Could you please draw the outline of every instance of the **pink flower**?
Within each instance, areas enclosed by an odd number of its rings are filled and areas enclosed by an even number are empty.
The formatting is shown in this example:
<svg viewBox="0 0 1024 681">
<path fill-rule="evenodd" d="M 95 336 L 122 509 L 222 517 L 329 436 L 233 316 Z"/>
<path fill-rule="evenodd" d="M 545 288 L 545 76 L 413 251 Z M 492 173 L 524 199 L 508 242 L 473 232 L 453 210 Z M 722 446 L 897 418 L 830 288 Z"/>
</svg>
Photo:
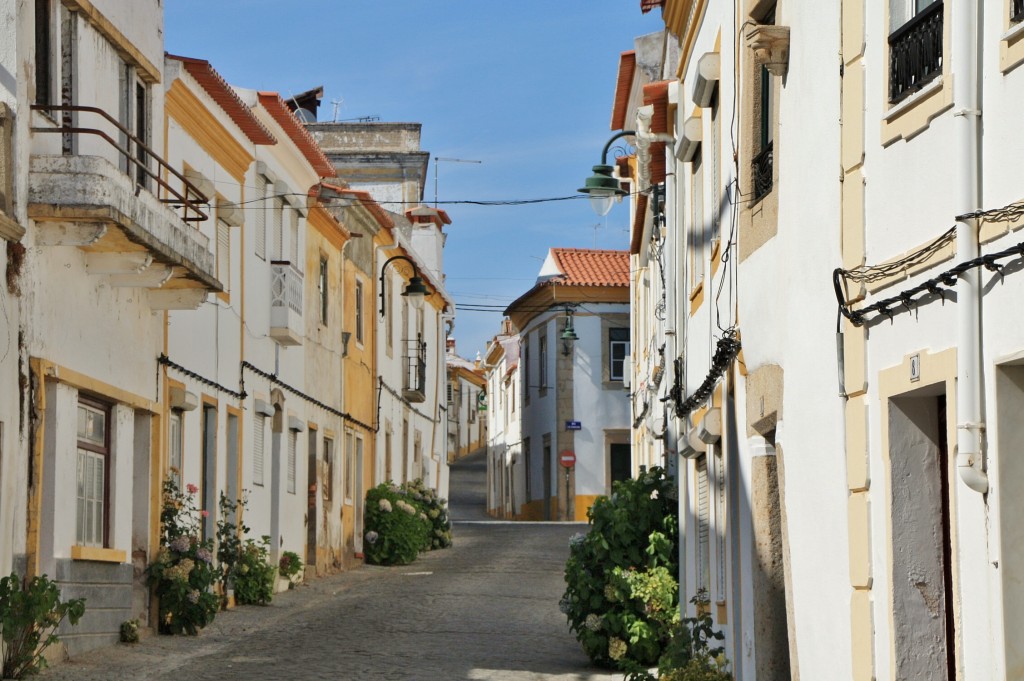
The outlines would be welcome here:
<svg viewBox="0 0 1024 681">
<path fill-rule="evenodd" d="M 203 518 L 205 518 L 209 517 L 209 511 L 205 510 L 201 510 L 201 514 Z"/>
<path fill-rule="evenodd" d="M 198 492 L 198 488 L 195 484 L 189 483 L 186 488 L 188 493 L 191 494 L 195 494 Z"/>
</svg>

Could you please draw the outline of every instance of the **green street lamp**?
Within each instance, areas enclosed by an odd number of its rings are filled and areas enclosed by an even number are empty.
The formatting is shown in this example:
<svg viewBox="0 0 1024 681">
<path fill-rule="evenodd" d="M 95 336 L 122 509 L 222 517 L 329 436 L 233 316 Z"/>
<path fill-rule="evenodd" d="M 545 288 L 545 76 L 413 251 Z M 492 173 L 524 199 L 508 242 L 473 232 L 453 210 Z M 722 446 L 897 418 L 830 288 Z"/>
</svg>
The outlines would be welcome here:
<svg viewBox="0 0 1024 681">
<path fill-rule="evenodd" d="M 623 137 L 635 135 L 635 131 L 626 130 L 618 133 L 609 139 L 602 152 L 601 163 L 592 167 L 594 174 L 587 179 L 584 187 L 579 189 L 578 191 L 589 196 L 592 209 L 597 215 L 603 217 L 609 213 L 615 198 L 624 196 L 628 193 L 621 188 L 619 181 L 612 176 L 613 167 L 607 164 L 607 155 L 611 146 L 614 141 Z"/>
</svg>

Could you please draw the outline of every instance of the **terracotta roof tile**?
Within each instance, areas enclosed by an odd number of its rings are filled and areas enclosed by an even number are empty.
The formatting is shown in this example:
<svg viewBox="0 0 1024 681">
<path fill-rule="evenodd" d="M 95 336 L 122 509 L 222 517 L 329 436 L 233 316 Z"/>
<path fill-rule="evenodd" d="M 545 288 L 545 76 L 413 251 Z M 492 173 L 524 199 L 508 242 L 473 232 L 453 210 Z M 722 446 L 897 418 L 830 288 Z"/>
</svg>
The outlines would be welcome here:
<svg viewBox="0 0 1024 681">
<path fill-rule="evenodd" d="M 653 83 L 643 86 L 643 96 L 644 104 L 649 105 L 653 105 L 653 114 L 650 125 L 650 131 L 654 133 L 668 133 L 668 91 L 669 81 L 666 80 Z"/>
<path fill-rule="evenodd" d="M 285 131 L 291 140 L 299 149 L 320 177 L 336 177 L 336 170 L 305 127 L 287 106 L 278 93 L 274 92 L 258 92 L 259 102 Z"/>
<path fill-rule="evenodd" d="M 374 217 L 382 228 L 389 229 L 393 229 L 395 225 L 394 221 L 388 214 L 376 201 L 368 191 L 356 190 L 322 182 L 323 186 L 339 193 L 340 195 L 353 198 L 369 211 Z"/>
<path fill-rule="evenodd" d="M 561 285 L 574 286 L 629 286 L 629 251 L 555 248 L 551 250 L 563 275 L 551 280 Z"/>
<path fill-rule="evenodd" d="M 636 64 L 636 55 L 635 50 L 621 53 L 612 112 L 611 125 L 611 130 L 621 130 L 625 128 L 625 122 L 630 95 L 632 88 Z"/>
<path fill-rule="evenodd" d="M 181 62 L 184 68 L 225 112 L 242 131 L 254 145 L 272 145 L 278 142 L 267 128 L 256 118 L 252 111 L 241 99 L 234 90 L 212 66 L 208 61 L 175 55 L 166 54 L 166 58 Z"/>
<path fill-rule="evenodd" d="M 663 7 L 664 3 L 664 0 L 640 0 L 641 12 L 645 14 L 657 7 Z"/>
</svg>

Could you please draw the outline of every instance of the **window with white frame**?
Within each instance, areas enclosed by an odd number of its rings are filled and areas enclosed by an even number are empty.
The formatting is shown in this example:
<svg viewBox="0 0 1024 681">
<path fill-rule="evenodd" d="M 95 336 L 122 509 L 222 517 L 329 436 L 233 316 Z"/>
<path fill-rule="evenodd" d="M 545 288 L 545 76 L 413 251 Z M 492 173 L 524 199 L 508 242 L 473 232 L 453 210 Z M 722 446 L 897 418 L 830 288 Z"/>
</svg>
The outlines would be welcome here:
<svg viewBox="0 0 1024 681">
<path fill-rule="evenodd" d="M 697 590 L 708 592 L 710 588 L 710 489 L 706 454 L 701 454 L 695 461 L 696 475 L 695 486 L 697 525 L 695 542 L 696 582 Z"/>
<path fill-rule="evenodd" d="M 614 381 L 623 381 L 625 368 L 626 359 L 629 355 L 630 349 L 630 332 L 628 328 L 610 328 L 608 334 L 609 360 L 609 380 Z"/>
<path fill-rule="evenodd" d="M 254 418 L 253 466 L 253 484 L 259 486 L 264 486 L 265 435 L 267 418 L 264 414 L 256 414 Z"/>
<path fill-rule="evenodd" d="M 107 545 L 108 510 L 107 505 L 110 469 L 110 452 L 109 425 L 110 407 L 99 402 L 80 397 L 77 410 L 77 446 L 76 543 L 80 545 L 102 547 Z"/>
</svg>

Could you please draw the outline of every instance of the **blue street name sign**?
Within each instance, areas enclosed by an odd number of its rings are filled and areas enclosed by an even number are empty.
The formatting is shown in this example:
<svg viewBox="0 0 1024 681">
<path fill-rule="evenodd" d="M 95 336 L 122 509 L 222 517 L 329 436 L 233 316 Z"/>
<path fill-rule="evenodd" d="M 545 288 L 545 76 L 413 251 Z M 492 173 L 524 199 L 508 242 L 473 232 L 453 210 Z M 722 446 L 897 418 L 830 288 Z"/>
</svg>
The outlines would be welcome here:
<svg viewBox="0 0 1024 681">
<path fill-rule="evenodd" d="M 566 421 L 565 424 L 566 430 L 581 430 L 582 426 L 580 421 Z"/>
</svg>

